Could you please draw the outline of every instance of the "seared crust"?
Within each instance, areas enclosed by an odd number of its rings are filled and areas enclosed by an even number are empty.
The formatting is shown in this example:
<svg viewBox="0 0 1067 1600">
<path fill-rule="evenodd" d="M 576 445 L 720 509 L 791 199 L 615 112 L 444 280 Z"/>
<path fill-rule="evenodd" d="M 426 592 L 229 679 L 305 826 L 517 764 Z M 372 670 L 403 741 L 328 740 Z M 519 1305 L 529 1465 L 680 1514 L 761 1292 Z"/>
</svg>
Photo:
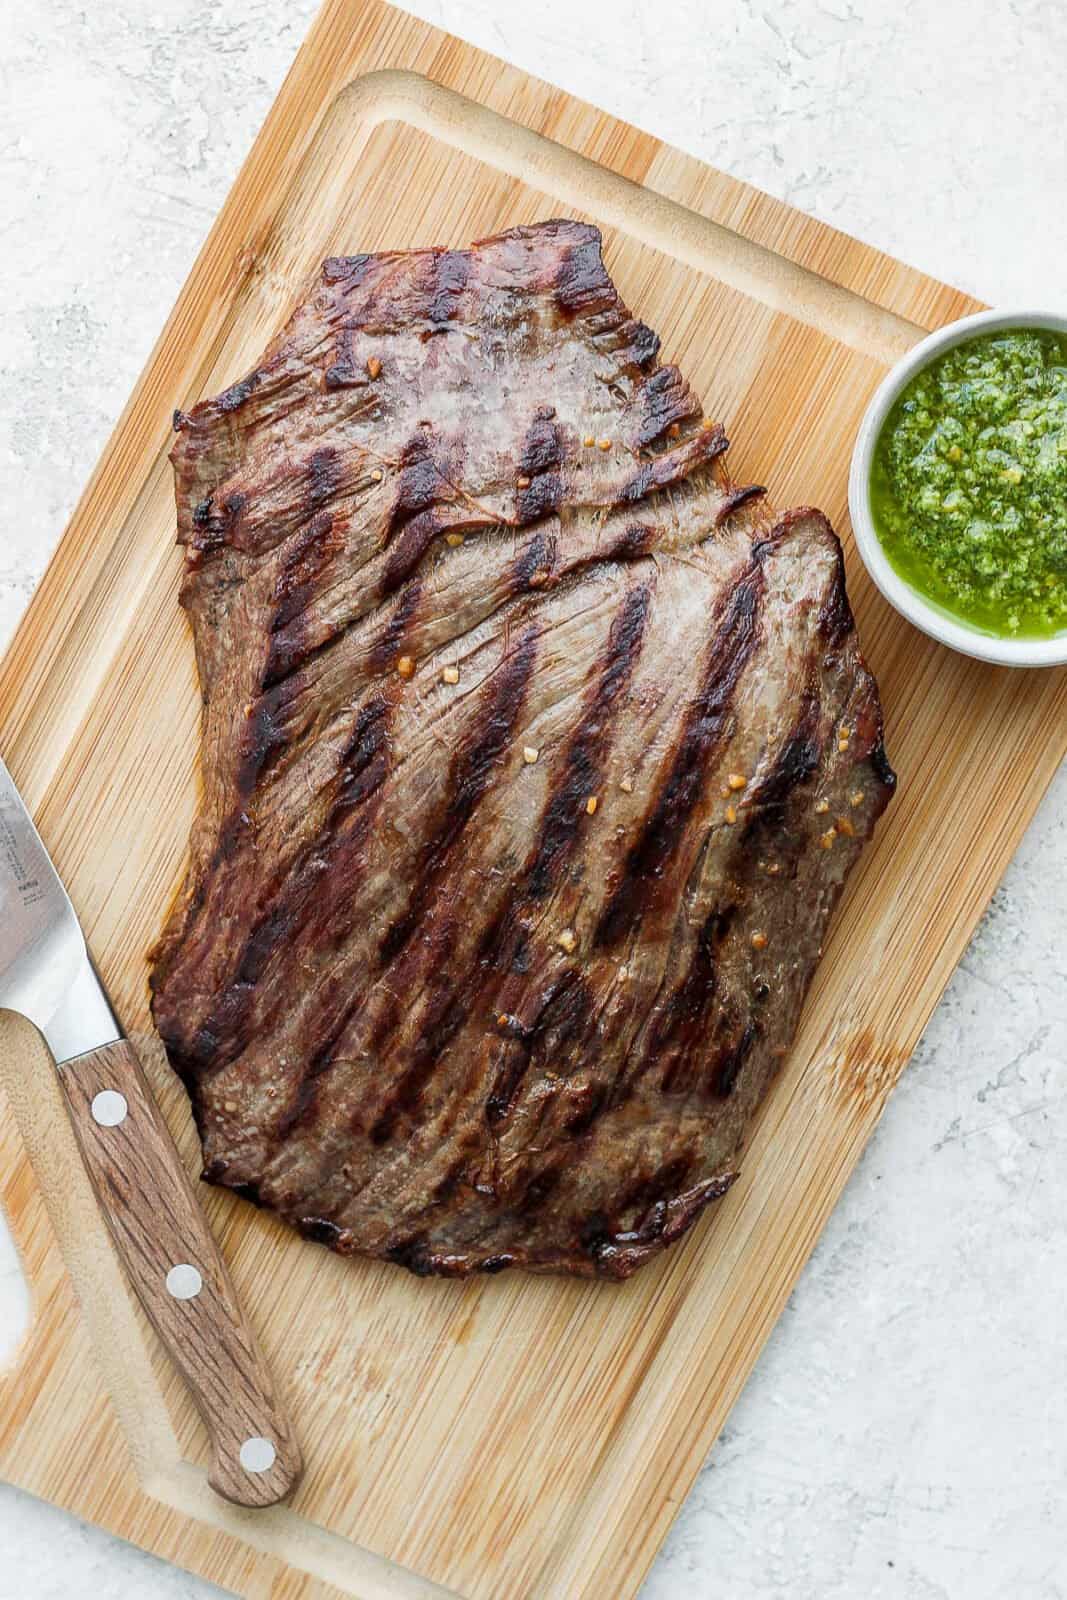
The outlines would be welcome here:
<svg viewBox="0 0 1067 1600">
<path fill-rule="evenodd" d="M 817 510 L 770 515 L 757 488 L 732 485 L 722 464 L 726 445 L 675 367 L 657 365 L 657 337 L 628 314 L 603 266 L 595 228 L 553 221 L 480 242 L 469 251 L 396 253 L 328 260 L 313 290 L 249 378 L 174 419 L 178 528 L 204 701 L 203 794 L 185 889 L 154 954 L 153 1013 L 170 1058 L 192 1096 L 209 1180 L 231 1186 L 337 1250 L 386 1257 L 422 1274 L 523 1268 L 622 1278 L 676 1238 L 732 1183 L 744 1133 L 791 1040 L 839 888 L 893 790 L 876 687 L 858 652 L 837 537 Z"/>
</svg>

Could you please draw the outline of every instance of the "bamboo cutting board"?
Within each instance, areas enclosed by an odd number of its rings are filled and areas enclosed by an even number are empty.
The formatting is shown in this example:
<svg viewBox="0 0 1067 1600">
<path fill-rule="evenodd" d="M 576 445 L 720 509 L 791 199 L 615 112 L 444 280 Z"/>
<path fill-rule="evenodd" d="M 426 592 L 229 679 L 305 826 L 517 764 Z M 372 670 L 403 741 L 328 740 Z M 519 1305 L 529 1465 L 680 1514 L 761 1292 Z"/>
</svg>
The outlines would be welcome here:
<svg viewBox="0 0 1067 1600">
<path fill-rule="evenodd" d="M 505 1276 L 467 1283 L 416 1281 L 396 1269 L 332 1258 L 227 1194 L 204 1189 L 203 1200 L 299 1424 L 309 1473 L 290 1507 L 246 1514 L 216 1499 L 205 1485 L 206 1442 L 191 1406 L 127 1289 L 90 1195 L 42 1048 L 26 1025 L 0 1020 L 0 1184 L 33 1292 L 33 1322 L 12 1371 L 0 1377 L 0 1472 L 10 1481 L 256 1600 L 415 1600 L 447 1593 L 488 1600 L 632 1596 L 745 1379 L 1067 742 L 1067 674 L 1010 673 L 948 654 L 887 610 L 847 547 L 849 582 L 867 655 L 880 681 L 901 788 L 838 913 L 795 1048 L 753 1134 L 740 1182 L 682 1245 L 622 1287 Z M 171 411 L 240 377 L 288 315 L 302 282 L 326 254 L 468 241 L 512 224 L 560 214 L 597 221 L 617 286 L 731 433 L 733 476 L 768 483 L 775 503 L 816 502 L 847 536 L 846 465 L 861 412 L 885 368 L 927 330 L 975 308 L 968 299 L 375 0 L 328 0 L 213 231 L 0 672 L 0 745 L 38 818 L 191 1168 L 197 1155 L 187 1110 L 149 1033 L 144 960 L 178 882 L 195 793 L 199 709 L 190 636 L 180 612 L 168 452 Z"/>
</svg>

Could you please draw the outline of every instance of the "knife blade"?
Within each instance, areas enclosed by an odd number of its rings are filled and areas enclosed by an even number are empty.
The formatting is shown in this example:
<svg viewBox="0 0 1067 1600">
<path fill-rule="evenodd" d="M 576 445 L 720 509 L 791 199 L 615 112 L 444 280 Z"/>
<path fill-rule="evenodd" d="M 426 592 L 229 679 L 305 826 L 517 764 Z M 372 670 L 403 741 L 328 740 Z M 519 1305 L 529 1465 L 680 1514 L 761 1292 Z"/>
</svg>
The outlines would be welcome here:
<svg viewBox="0 0 1067 1600">
<path fill-rule="evenodd" d="M 302 1472 L 301 1455 L 266 1361 L 239 1302 L 227 1268 L 129 1040 L 125 1036 L 91 960 L 76 912 L 5 764 L 0 759 L 0 1007 L 25 1016 L 43 1036 L 55 1061 L 79 1149 L 121 1260 L 144 1309 L 182 1375 L 205 1422 L 213 1446 L 209 1482 L 224 1497 L 248 1508 L 275 1504 L 291 1492 Z"/>
<path fill-rule="evenodd" d="M 121 1039 L 122 1033 L 90 962 L 84 937 L 71 903 L 4 763 L 0 758 L 0 1005 L 30 1019 L 44 1036 L 57 1063 Z"/>
</svg>

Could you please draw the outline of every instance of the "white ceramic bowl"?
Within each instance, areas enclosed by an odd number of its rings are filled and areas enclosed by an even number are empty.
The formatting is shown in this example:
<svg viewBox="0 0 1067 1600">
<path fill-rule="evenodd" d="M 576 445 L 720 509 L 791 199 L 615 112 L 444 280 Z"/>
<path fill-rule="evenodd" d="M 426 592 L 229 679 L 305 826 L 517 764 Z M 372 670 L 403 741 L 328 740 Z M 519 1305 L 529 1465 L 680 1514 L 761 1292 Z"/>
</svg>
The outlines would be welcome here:
<svg viewBox="0 0 1067 1600">
<path fill-rule="evenodd" d="M 944 351 L 980 333 L 1023 327 L 1036 327 L 1067 334 L 1067 316 L 1030 310 L 993 310 L 969 316 L 940 329 L 921 341 L 889 372 L 868 406 L 854 446 L 849 483 L 849 509 L 858 550 L 874 582 L 888 602 L 918 628 L 959 652 L 984 660 L 1021 667 L 1051 666 L 1067 662 L 1067 631 L 1046 639 L 990 636 L 946 614 L 903 579 L 892 567 L 876 534 L 870 507 L 870 484 L 873 453 L 885 418 L 904 387 L 919 370 Z"/>
</svg>

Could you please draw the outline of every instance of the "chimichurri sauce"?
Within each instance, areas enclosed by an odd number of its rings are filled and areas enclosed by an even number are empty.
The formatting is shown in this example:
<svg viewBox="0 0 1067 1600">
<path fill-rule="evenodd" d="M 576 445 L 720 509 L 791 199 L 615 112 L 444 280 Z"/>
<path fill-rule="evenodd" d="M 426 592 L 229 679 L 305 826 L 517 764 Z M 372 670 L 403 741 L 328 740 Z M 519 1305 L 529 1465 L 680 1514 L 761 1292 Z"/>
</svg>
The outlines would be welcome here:
<svg viewBox="0 0 1067 1600">
<path fill-rule="evenodd" d="M 1067 629 L 1067 336 L 1043 330 L 1019 329 L 982 334 L 945 352 L 910 381 L 886 419 L 876 444 L 871 485 L 871 507 L 876 531 L 889 560 L 901 577 L 944 609 L 981 630 L 998 635 L 1046 637 Z"/>
</svg>

